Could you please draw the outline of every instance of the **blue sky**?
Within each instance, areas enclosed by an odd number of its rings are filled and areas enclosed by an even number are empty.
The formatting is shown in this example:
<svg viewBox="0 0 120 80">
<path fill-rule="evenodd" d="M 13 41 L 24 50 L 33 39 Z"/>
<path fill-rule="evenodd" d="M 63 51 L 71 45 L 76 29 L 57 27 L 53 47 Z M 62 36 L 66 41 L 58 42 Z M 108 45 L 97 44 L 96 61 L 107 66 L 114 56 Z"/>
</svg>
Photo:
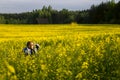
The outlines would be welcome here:
<svg viewBox="0 0 120 80">
<path fill-rule="evenodd" d="M 51 5 L 53 9 L 61 10 L 61 9 L 65 8 L 71 10 L 78 10 L 89 9 L 91 5 L 96 4 L 94 5 L 100 4 L 102 1 L 105 2 L 110 0 L 0 0 L 0 13 L 17 13 L 31 11 L 35 9 L 41 9 L 45 4 L 46 6 Z M 114 0 L 117 2 L 120 0 Z"/>
</svg>

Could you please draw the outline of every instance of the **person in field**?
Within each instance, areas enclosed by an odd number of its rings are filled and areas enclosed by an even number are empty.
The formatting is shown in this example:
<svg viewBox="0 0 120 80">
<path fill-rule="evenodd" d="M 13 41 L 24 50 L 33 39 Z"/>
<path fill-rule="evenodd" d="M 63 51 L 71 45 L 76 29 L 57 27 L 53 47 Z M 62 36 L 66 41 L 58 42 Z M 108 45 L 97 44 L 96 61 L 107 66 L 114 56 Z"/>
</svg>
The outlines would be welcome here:
<svg viewBox="0 0 120 80">
<path fill-rule="evenodd" d="M 35 44 L 31 41 L 28 41 L 26 46 L 23 50 L 23 51 L 25 54 L 26 55 L 31 55 L 35 54 L 35 56 L 40 47 L 39 44 Z"/>
</svg>

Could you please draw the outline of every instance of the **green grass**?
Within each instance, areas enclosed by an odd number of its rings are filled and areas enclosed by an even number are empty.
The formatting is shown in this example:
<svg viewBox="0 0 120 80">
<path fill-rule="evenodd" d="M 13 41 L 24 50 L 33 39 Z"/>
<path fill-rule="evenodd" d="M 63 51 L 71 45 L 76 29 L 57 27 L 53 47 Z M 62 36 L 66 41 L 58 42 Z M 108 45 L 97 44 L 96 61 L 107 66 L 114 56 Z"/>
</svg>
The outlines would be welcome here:
<svg viewBox="0 0 120 80">
<path fill-rule="evenodd" d="M 120 78 L 120 29 L 120 25 L 91 25 L 93 24 L 88 25 L 84 24 L 85 25 L 79 25 L 75 24 L 77 25 L 0 25 L 0 66 L 0 76 L 1 80 L 119 80 Z M 31 40 L 35 42 L 40 44 L 41 48 L 38 52 L 36 56 L 29 56 L 25 57 L 23 51 L 22 53 L 22 49 L 26 46 L 26 41 Z"/>
</svg>

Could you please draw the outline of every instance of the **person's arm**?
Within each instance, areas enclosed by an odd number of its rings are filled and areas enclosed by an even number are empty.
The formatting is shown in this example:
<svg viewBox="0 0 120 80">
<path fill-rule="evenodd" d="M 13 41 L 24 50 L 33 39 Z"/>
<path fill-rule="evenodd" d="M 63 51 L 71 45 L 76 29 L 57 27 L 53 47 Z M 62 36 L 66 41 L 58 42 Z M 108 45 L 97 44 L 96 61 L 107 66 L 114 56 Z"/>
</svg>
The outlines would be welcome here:
<svg viewBox="0 0 120 80">
<path fill-rule="evenodd" d="M 37 44 L 35 46 L 37 50 L 41 47 L 39 46 L 41 45 Z"/>
</svg>

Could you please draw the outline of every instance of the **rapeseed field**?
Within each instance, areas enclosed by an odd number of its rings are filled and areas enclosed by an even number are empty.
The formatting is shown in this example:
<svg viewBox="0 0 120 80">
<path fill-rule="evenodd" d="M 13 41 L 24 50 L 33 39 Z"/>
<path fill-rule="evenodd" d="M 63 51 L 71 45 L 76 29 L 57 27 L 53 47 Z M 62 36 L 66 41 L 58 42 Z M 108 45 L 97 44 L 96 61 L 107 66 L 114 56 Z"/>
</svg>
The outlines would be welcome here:
<svg viewBox="0 0 120 80">
<path fill-rule="evenodd" d="M 119 80 L 120 78 L 120 25 L 99 25 L 94 25 L 91 24 L 87 25 L 83 24 L 83 25 L 74 24 L 70 25 L 71 24 L 65 25 L 23 25 L 19 24 L 21 25 L 0 25 L 0 80 Z M 29 56 L 31 55 L 25 56 L 22 50 L 26 45 L 27 41 L 29 41 L 29 40 L 39 44 L 40 45 L 40 49 L 37 54 L 37 56 L 35 55 Z"/>
</svg>

